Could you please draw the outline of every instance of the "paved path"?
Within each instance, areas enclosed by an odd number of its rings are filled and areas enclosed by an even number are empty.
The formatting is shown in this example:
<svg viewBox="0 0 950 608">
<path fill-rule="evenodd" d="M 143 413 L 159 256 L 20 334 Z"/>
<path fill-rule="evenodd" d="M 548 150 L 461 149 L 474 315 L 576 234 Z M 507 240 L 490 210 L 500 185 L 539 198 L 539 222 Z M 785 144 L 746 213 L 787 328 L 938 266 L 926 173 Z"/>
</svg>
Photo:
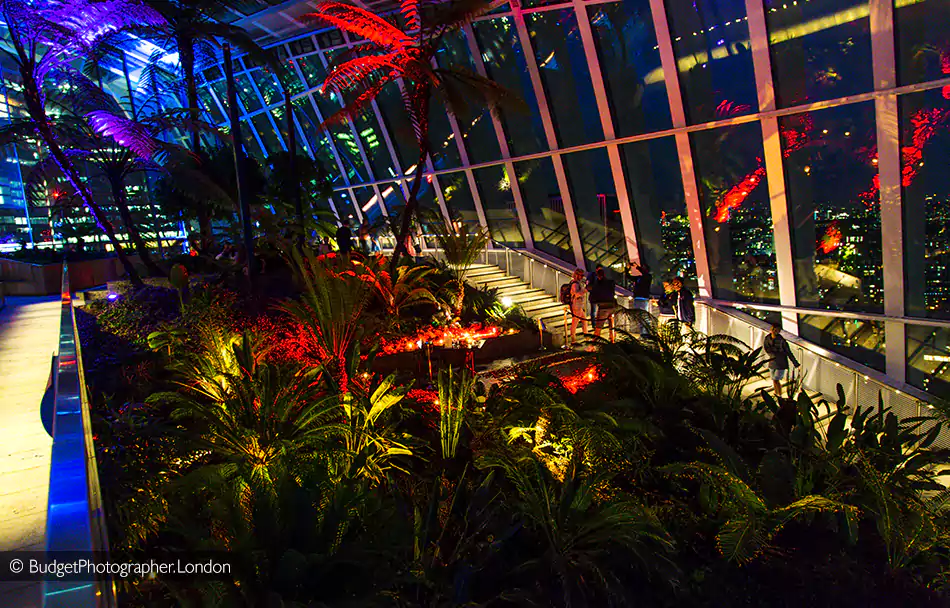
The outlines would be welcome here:
<svg viewBox="0 0 950 608">
<path fill-rule="evenodd" d="M 51 445 L 52 441 L 42 422 L 40 408 L 50 378 L 51 358 L 58 346 L 61 305 L 57 296 L 43 298 L 7 297 L 5 309 L 0 310 L 0 551 L 21 550 L 44 550 Z M 39 583 L 0 583 L 0 607 L 9 608 L 41 607 L 41 587 Z"/>
</svg>

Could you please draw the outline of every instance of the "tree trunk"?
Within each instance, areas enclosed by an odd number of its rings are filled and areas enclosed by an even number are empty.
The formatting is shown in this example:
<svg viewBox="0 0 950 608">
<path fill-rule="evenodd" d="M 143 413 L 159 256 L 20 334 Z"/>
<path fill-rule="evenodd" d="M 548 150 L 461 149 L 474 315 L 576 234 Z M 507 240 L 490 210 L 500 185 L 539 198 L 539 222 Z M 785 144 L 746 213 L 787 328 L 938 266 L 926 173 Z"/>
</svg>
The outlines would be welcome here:
<svg viewBox="0 0 950 608">
<path fill-rule="evenodd" d="M 187 102 L 189 111 L 191 138 L 191 151 L 200 159 L 201 146 L 197 122 L 199 118 L 199 105 L 196 82 L 194 48 L 191 40 L 179 39 L 177 43 L 180 55 L 180 62 L 185 81 Z M 201 248 L 206 251 L 210 248 L 212 239 L 211 218 L 210 214 L 205 203 L 196 200 L 196 214 L 198 219 Z"/>
<path fill-rule="evenodd" d="M 106 175 L 112 190 L 113 199 L 128 233 L 131 241 L 144 265 L 153 276 L 164 276 L 162 269 L 154 262 L 142 237 L 135 224 L 127 202 L 123 180 L 120 175 Z"/>
<path fill-rule="evenodd" d="M 24 97 L 28 112 L 38 132 L 61 171 L 82 199 L 84 204 L 113 247 L 120 262 L 134 287 L 141 287 L 143 283 L 136 269 L 129 259 L 116 235 L 112 225 L 101 208 L 94 200 L 90 192 L 56 139 L 46 114 L 39 92 L 38 86 L 31 71 L 21 68 Z"/>
<path fill-rule="evenodd" d="M 389 271 L 391 276 L 395 276 L 396 270 L 398 266 L 400 255 L 406 252 L 405 242 L 409 235 L 412 216 L 415 212 L 418 206 L 418 195 L 423 177 L 423 168 L 428 158 L 429 154 L 427 149 L 423 149 L 420 155 L 419 163 L 417 164 L 416 175 L 411 186 L 406 206 L 402 214 L 400 232 L 390 262 Z"/>
</svg>

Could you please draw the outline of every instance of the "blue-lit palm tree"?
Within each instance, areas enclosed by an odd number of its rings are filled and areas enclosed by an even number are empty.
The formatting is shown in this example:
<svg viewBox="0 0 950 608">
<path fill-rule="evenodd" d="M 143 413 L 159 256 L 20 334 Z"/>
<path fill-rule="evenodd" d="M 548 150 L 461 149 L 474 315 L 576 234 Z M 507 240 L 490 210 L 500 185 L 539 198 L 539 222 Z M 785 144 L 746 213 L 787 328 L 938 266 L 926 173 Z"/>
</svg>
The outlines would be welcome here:
<svg viewBox="0 0 950 608">
<path fill-rule="evenodd" d="M 49 92 L 76 85 L 83 86 L 84 80 L 70 63 L 84 55 L 85 50 L 104 34 L 133 23 L 161 24 L 161 16 L 143 6 L 121 0 L 110 2 L 94 2 L 83 0 L 32 2 L 21 0 L 0 0 L 0 10 L 8 30 L 8 39 L 14 52 L 4 51 L 16 67 L 22 85 L 26 119 L 14 122 L 0 130 L 0 143 L 8 143 L 24 136 L 34 137 L 42 141 L 59 170 L 79 196 L 84 206 L 107 237 L 133 284 L 140 285 L 141 279 L 125 252 L 112 224 L 98 203 L 61 142 L 62 130 L 51 117 L 48 110 Z"/>
</svg>

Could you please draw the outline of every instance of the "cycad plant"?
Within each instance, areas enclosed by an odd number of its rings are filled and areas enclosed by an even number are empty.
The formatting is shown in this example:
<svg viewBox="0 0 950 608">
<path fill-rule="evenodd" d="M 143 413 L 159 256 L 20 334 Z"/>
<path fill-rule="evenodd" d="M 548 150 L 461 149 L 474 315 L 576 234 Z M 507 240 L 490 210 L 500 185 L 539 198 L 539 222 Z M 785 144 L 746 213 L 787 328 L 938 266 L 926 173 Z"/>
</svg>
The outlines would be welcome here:
<svg viewBox="0 0 950 608">
<path fill-rule="evenodd" d="M 351 264 L 347 257 L 325 256 L 319 259 L 311 250 L 294 248 L 288 255 L 295 273 L 295 277 L 302 291 L 299 300 L 288 300 L 279 307 L 296 320 L 305 334 L 307 354 L 325 367 L 343 394 L 350 390 L 350 379 L 348 369 L 348 360 L 363 331 L 361 320 L 372 295 L 370 284 L 362 278 L 363 270 L 358 266 Z"/>
<path fill-rule="evenodd" d="M 391 262 L 391 271 L 397 267 L 410 231 L 411 222 L 419 206 L 418 196 L 432 148 L 429 132 L 429 117 L 434 100 L 456 115 L 466 115 L 470 101 L 485 102 L 493 109 L 514 97 L 510 93 L 489 79 L 459 67 L 437 68 L 436 56 L 445 37 L 491 9 L 491 3 L 484 0 L 472 0 L 423 6 L 419 0 L 401 0 L 400 16 L 405 25 L 401 29 L 388 20 L 360 7 L 333 0 L 317 3 L 315 12 L 301 17 L 304 21 L 338 28 L 365 42 L 358 57 L 341 63 L 332 70 L 322 85 L 324 94 L 334 91 L 347 101 L 343 109 L 326 120 L 326 124 L 336 123 L 359 116 L 370 108 L 373 101 L 387 85 L 400 87 L 406 111 L 414 130 L 419 155 Z"/>
<path fill-rule="evenodd" d="M 384 305 L 389 318 L 396 325 L 403 310 L 417 305 L 428 303 L 435 304 L 436 299 L 431 290 L 432 284 L 429 278 L 435 270 L 424 266 L 399 266 L 396 270 L 394 279 L 387 267 L 385 260 L 382 256 L 373 256 L 354 262 L 363 269 L 359 276 L 371 285 L 377 297 Z"/>
<path fill-rule="evenodd" d="M 582 468 L 571 467 L 561 483 L 540 463 L 532 458 L 517 464 L 510 462 L 498 463 L 515 489 L 514 505 L 538 543 L 537 555 L 522 564 L 518 571 L 520 580 L 527 578 L 542 586 L 551 597 L 561 596 L 563 606 L 608 605 L 630 605 L 631 574 L 645 579 L 658 577 L 662 583 L 673 584 L 678 575 L 671 559 L 674 547 L 672 538 L 649 508 L 628 499 L 612 500 L 598 496 L 610 480 Z"/>
<path fill-rule="evenodd" d="M 444 229 L 435 231 L 435 238 L 453 275 L 454 297 L 453 314 L 457 316 L 461 313 L 464 304 L 465 286 L 465 279 L 469 270 L 490 241 L 490 237 L 486 231 L 480 227 L 472 229 L 466 223 L 455 229 Z"/>
</svg>

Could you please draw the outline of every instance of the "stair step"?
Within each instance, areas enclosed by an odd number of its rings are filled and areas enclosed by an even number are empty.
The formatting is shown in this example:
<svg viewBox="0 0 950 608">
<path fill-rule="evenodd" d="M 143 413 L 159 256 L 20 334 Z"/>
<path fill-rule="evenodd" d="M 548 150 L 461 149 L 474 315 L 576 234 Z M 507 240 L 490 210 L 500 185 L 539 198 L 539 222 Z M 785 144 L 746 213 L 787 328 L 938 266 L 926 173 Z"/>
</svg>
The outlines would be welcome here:
<svg viewBox="0 0 950 608">
<path fill-rule="evenodd" d="M 491 288 L 511 287 L 520 286 L 528 287 L 519 278 L 503 276 L 498 278 L 493 278 L 486 280 L 478 280 L 479 285 Z"/>
<path fill-rule="evenodd" d="M 503 286 L 498 288 L 498 292 L 499 296 L 503 295 L 514 296 L 518 294 L 525 293 L 532 289 L 527 285 L 522 283 L 518 285 L 509 285 Z M 537 290 L 540 291 L 544 290 Z"/>
<path fill-rule="evenodd" d="M 521 308 L 527 313 L 530 313 L 554 306 L 564 306 L 553 299 L 545 299 L 543 300 L 539 300 L 525 304 L 521 304 Z"/>
<path fill-rule="evenodd" d="M 478 267 L 480 268 L 470 267 L 466 274 L 467 277 L 478 277 L 488 275 L 503 275 L 508 276 L 500 268 L 493 266 Z"/>
<path fill-rule="evenodd" d="M 530 315 L 533 319 L 541 319 L 546 321 L 553 318 L 563 318 L 565 311 L 565 306 L 558 304 L 557 307 L 542 310 Z"/>
<path fill-rule="evenodd" d="M 526 290 L 528 291 L 519 292 L 508 295 L 514 303 L 519 303 L 517 304 L 536 302 L 542 300 L 550 299 L 550 295 L 540 290 Z"/>
</svg>

